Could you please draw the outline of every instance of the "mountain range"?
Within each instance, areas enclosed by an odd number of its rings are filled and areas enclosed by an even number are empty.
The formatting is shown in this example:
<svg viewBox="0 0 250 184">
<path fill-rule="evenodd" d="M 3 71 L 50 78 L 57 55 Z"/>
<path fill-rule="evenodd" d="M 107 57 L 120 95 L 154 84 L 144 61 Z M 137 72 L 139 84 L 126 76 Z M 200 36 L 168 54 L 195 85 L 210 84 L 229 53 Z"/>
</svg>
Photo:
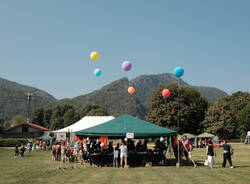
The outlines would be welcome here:
<svg viewBox="0 0 250 184">
<path fill-rule="evenodd" d="M 64 103 L 71 104 L 76 108 L 79 108 L 88 103 L 92 103 L 104 106 L 108 110 L 111 115 L 117 116 L 126 113 L 133 115 L 140 118 L 144 118 L 146 113 L 147 104 L 150 96 L 157 88 L 159 84 L 167 84 L 175 82 L 179 80 L 171 74 L 165 73 L 164 74 L 152 75 L 141 75 L 129 81 L 128 78 L 123 78 L 115 81 L 101 88 L 90 93 L 72 98 L 58 100 L 51 95 L 44 91 L 36 88 L 23 85 L 0 78 L 0 124 L 11 119 L 13 115 L 20 114 L 26 117 L 28 112 L 27 97 L 27 93 L 33 93 L 32 97 L 31 110 L 41 107 L 51 106 Z M 207 99 L 209 103 L 213 103 L 217 99 L 227 96 L 227 93 L 217 88 L 210 87 L 192 86 L 195 88 Z M 127 92 L 128 86 L 133 86 L 135 89 L 135 93 L 131 95 Z M 180 78 L 179 82 L 180 86 L 191 86 Z"/>
</svg>

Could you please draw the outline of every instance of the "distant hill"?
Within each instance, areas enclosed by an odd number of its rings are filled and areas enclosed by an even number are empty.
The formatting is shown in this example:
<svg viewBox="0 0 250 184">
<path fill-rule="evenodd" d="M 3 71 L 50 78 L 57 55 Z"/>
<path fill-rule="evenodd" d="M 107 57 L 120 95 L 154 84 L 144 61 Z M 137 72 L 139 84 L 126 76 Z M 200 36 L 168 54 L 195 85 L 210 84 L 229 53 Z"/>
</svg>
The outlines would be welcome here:
<svg viewBox="0 0 250 184">
<path fill-rule="evenodd" d="M 177 83 L 178 81 L 176 77 L 172 74 L 166 73 L 162 73 L 164 74 L 152 75 L 142 75 L 130 81 L 130 84 L 134 86 L 136 89 L 137 95 L 141 103 L 146 106 L 148 102 L 148 100 L 153 91 L 155 91 L 160 83 L 162 84 Z M 201 94 L 201 95 L 207 99 L 209 103 L 213 103 L 216 99 L 219 99 L 228 95 L 228 94 L 221 90 L 213 87 L 212 87 L 211 87 L 191 86 L 198 90 Z M 180 79 L 179 84 L 180 82 L 180 86 L 190 86 L 189 84 Z"/>
<path fill-rule="evenodd" d="M 74 107 L 79 108 L 83 106 L 88 103 L 92 103 L 103 106 L 106 108 L 111 115 L 118 116 L 122 114 L 127 113 L 136 116 L 140 118 L 144 118 L 146 112 L 145 108 L 140 102 L 136 95 L 130 95 L 127 91 L 127 90 L 129 86 L 129 80 L 126 78 L 122 78 L 122 79 L 115 81 L 110 84 L 107 85 L 100 89 L 88 94 L 79 96 L 72 99 L 65 99 L 61 100 L 61 103 L 66 103 L 74 105 Z"/>
<path fill-rule="evenodd" d="M 126 78 L 121 79 L 113 82 L 111 84 L 107 85 L 100 89 L 88 94 L 80 96 L 70 99 L 64 99 L 59 103 L 68 103 L 73 105 L 77 108 L 81 107 L 87 103 L 92 103 L 100 105 L 105 106 L 111 115 L 117 116 L 126 113 L 137 116 L 137 117 L 144 118 L 146 114 L 146 110 L 149 98 L 152 94 L 157 88 L 159 84 L 166 84 L 173 83 L 179 81 L 172 74 L 164 73 L 165 74 L 151 75 L 142 75 L 130 81 Z M 221 98 L 228 95 L 226 93 L 216 88 L 194 86 L 201 94 L 203 96 L 207 99 L 209 103 L 213 103 L 216 99 Z M 129 86 L 135 86 L 135 92 L 133 95 L 129 95 L 127 91 Z M 180 79 L 179 83 L 182 86 L 190 86 L 187 83 Z"/>
<path fill-rule="evenodd" d="M 211 87 L 196 86 L 192 86 L 195 88 L 200 92 L 203 97 L 207 98 L 207 99 L 210 104 L 217 100 L 218 99 L 220 99 L 226 96 L 227 96 L 229 95 L 225 92 L 217 88 Z"/>
<path fill-rule="evenodd" d="M 164 73 L 165 74 L 151 75 L 142 75 L 130 81 L 130 85 L 135 87 L 136 94 L 142 104 L 146 107 L 147 107 L 148 102 L 149 98 L 152 94 L 158 87 L 159 84 L 163 84 L 176 83 L 178 82 L 177 80 L 172 74 Z M 181 78 L 179 82 L 182 87 L 183 86 L 188 86 L 187 82 L 186 84 Z"/>
<path fill-rule="evenodd" d="M 31 87 L 19 84 L 15 82 L 9 81 L 5 79 L 0 78 L 0 123 L 11 119 L 13 115 L 19 114 L 23 115 L 25 117 L 27 113 L 28 109 L 27 102 L 27 93 L 33 93 L 32 103 L 31 104 L 31 108 L 32 110 L 39 107 L 43 106 L 47 106 L 55 103 L 58 101 L 55 98 L 46 92 L 43 91 L 36 88 Z"/>
<path fill-rule="evenodd" d="M 177 78 L 171 74 L 165 73 L 164 74 L 152 75 L 142 75 L 135 78 L 130 81 L 126 78 L 119 79 L 105 86 L 99 90 L 96 90 L 91 93 L 68 99 L 63 99 L 59 101 L 49 94 L 39 89 L 23 85 L 0 78 L 0 125 L 2 121 L 10 120 L 15 114 L 22 114 L 24 117 L 28 111 L 27 106 L 27 93 L 33 93 L 34 95 L 31 105 L 31 110 L 38 108 L 38 107 L 51 106 L 61 103 L 65 103 L 72 104 L 75 108 L 79 108 L 88 103 L 92 103 L 106 107 L 110 114 L 116 116 L 126 113 L 136 116 L 140 118 L 144 118 L 146 114 L 146 110 L 149 98 L 151 95 L 157 88 L 160 83 L 167 84 L 177 82 Z M 205 98 L 207 98 L 209 103 L 213 103 L 217 99 L 227 96 L 227 94 L 217 88 L 194 86 Z M 135 92 L 132 96 L 127 92 L 129 86 L 135 86 Z M 180 79 L 180 86 L 188 86 L 189 84 Z"/>
</svg>

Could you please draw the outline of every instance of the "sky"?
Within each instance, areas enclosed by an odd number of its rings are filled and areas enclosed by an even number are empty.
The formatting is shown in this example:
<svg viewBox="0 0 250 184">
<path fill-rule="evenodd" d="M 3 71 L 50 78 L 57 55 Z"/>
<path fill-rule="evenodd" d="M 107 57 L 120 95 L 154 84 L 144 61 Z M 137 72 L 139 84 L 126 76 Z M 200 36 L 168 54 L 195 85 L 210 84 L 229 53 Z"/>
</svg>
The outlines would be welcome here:
<svg viewBox="0 0 250 184">
<path fill-rule="evenodd" d="M 239 91 L 250 91 L 250 0 L 244 0 L 174 0 L 158 0 L 154 1 L 140 0 L 42 0 L 38 1 L 30 0 L 0 0 L 0 77 L 26 85 L 32 86 L 46 91 L 58 99 L 69 98 L 88 93 L 123 77 L 128 77 L 130 80 L 142 74 L 149 74 L 172 73 L 176 66 L 181 66 L 186 70 L 182 80 L 192 85 L 216 87 L 230 94 Z M 126 60 L 132 61 L 132 70 L 128 72 L 122 70 L 122 64 Z M 92 51 L 97 51 L 100 58 L 96 61 L 92 61 L 89 56 Z M 95 77 L 93 73 L 96 68 L 103 70 L 101 77 Z"/>
</svg>

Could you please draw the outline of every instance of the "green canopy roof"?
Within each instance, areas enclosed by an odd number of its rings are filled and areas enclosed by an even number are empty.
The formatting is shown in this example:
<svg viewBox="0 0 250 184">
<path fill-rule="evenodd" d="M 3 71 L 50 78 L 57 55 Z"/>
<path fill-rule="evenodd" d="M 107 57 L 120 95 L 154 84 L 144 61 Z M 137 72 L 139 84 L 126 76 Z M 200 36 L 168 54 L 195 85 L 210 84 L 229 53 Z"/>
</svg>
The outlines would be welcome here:
<svg viewBox="0 0 250 184">
<path fill-rule="evenodd" d="M 164 136 L 177 135 L 177 131 L 165 128 L 148 122 L 134 117 L 127 114 L 118 117 L 105 123 L 86 129 L 84 129 L 80 131 L 75 132 L 76 135 L 91 136 L 107 136 L 115 138 L 125 137 L 127 132 L 128 133 L 134 133 L 134 137 L 137 138 L 157 137 Z"/>
<path fill-rule="evenodd" d="M 196 138 L 197 136 L 193 134 L 188 133 L 184 133 L 181 137 L 184 137 L 185 136 L 189 139 Z"/>
<path fill-rule="evenodd" d="M 203 133 L 197 136 L 199 138 L 211 138 L 215 137 L 215 135 L 208 133 L 204 132 L 206 133 Z"/>
<path fill-rule="evenodd" d="M 37 138 L 37 139 L 42 140 L 51 140 L 52 138 L 52 137 L 48 135 L 44 135 L 42 136 Z"/>
</svg>

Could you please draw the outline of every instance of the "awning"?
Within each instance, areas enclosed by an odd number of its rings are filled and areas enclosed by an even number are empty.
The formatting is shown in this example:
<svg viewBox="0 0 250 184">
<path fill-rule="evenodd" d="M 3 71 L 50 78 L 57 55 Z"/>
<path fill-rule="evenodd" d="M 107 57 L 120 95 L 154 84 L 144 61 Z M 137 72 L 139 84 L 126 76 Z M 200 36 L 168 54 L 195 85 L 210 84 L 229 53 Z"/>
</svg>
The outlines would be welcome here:
<svg viewBox="0 0 250 184">
<path fill-rule="evenodd" d="M 206 133 L 203 133 L 197 136 L 199 138 L 211 138 L 215 137 L 215 135 L 208 133 L 204 132 Z"/>
<path fill-rule="evenodd" d="M 105 123 L 86 129 L 79 131 L 75 132 L 76 135 L 95 137 L 102 136 L 106 136 L 114 138 L 119 138 L 126 137 L 127 132 L 128 133 L 132 133 L 134 134 L 134 138 L 144 138 L 157 137 L 164 136 L 177 135 L 177 131 L 165 128 L 148 122 L 129 115 L 128 114 L 124 114 L 124 115 L 118 117 Z"/>
<path fill-rule="evenodd" d="M 80 130 L 89 128 L 106 122 L 115 118 L 112 116 L 85 116 L 80 120 L 73 124 L 67 127 L 63 128 L 62 129 L 53 131 L 55 133 L 60 133 L 73 132 L 80 131 Z"/>
<path fill-rule="evenodd" d="M 181 137 L 184 137 L 185 136 L 189 139 L 196 138 L 197 136 L 193 134 L 188 133 L 184 133 Z"/>
<path fill-rule="evenodd" d="M 43 136 L 36 138 L 39 140 L 51 140 L 53 138 L 51 136 L 47 135 L 43 135 Z"/>
</svg>

